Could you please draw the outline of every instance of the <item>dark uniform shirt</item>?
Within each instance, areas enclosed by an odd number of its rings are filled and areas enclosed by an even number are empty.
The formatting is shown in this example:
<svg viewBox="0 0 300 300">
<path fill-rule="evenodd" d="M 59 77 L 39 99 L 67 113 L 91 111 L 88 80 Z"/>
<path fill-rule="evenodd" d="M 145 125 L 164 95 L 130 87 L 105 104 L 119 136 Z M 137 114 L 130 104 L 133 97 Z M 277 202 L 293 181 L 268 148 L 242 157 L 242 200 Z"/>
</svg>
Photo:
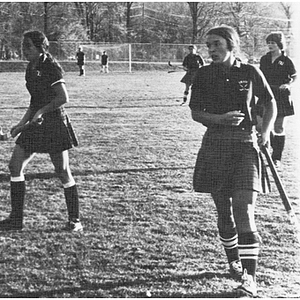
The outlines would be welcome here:
<svg viewBox="0 0 300 300">
<path fill-rule="evenodd" d="M 244 120 L 238 127 L 245 129 L 249 129 L 256 124 L 256 111 L 255 109 L 258 97 L 263 105 L 273 98 L 272 92 L 265 78 L 259 69 L 251 65 L 245 64 L 235 59 L 234 65 L 229 69 L 219 64 L 211 64 L 200 68 L 196 75 L 192 89 L 192 93 L 190 103 L 190 109 L 195 110 L 204 111 L 213 114 L 223 114 L 230 111 L 238 110 L 245 114 Z M 212 127 L 224 129 L 225 125 L 212 125 Z"/>
<path fill-rule="evenodd" d="M 37 152 L 40 153 L 55 153 L 70 149 L 75 145 L 75 140 L 71 134 L 72 128 L 68 121 L 68 118 L 63 105 L 62 106 L 50 112 L 43 114 L 43 121 L 41 125 L 31 127 L 27 130 L 22 132 L 16 141 L 22 148 L 31 153 Z M 64 83 L 64 81 L 61 70 L 49 56 L 45 55 L 41 55 L 37 66 L 33 67 L 31 63 L 29 63 L 26 71 L 26 86 L 31 96 L 30 105 L 31 114 L 30 119 L 32 119 L 37 111 L 52 101 L 56 95 L 53 86 L 59 83 Z"/>
<path fill-rule="evenodd" d="M 101 64 L 103 65 L 107 65 L 108 60 L 108 56 L 105 54 L 103 54 L 101 58 Z"/>
<path fill-rule="evenodd" d="M 65 82 L 63 78 L 62 71 L 57 67 L 55 65 L 51 59 L 45 55 L 41 55 L 38 66 L 33 69 L 30 63 L 27 68 L 25 77 L 26 81 L 26 86 L 31 96 L 30 104 L 30 108 L 32 111 L 32 117 L 40 109 L 51 102 L 55 96 L 54 91 L 52 87 L 57 83 L 63 83 Z"/>
<path fill-rule="evenodd" d="M 261 58 L 260 63 L 260 68 L 264 74 L 268 82 L 271 86 L 279 86 L 283 84 L 289 83 L 291 81 L 291 77 L 296 75 L 296 70 L 294 65 L 290 58 L 289 58 L 283 51 L 281 56 L 275 59 L 275 60 L 272 64 L 272 60 L 271 53 L 269 52 Z"/>
<path fill-rule="evenodd" d="M 196 54 L 190 53 L 185 57 L 182 65 L 188 69 L 198 69 L 199 67 L 204 65 L 204 61 L 202 57 L 201 56 Z"/>
<path fill-rule="evenodd" d="M 84 65 L 84 56 L 85 56 L 84 52 L 80 51 L 76 53 L 77 60 L 77 64 L 80 65 Z"/>
<path fill-rule="evenodd" d="M 272 64 L 272 57 L 270 52 L 263 56 L 260 61 L 260 68 L 264 74 L 267 80 L 270 85 L 276 100 L 278 111 L 278 116 L 288 116 L 294 114 L 294 110 L 293 103 L 291 97 L 291 93 L 289 89 L 280 89 L 279 87 L 283 84 L 287 84 L 292 81 L 292 77 L 296 76 L 296 72 L 295 67 L 293 63 L 289 57 L 282 51 L 282 55 L 275 59 Z"/>
</svg>

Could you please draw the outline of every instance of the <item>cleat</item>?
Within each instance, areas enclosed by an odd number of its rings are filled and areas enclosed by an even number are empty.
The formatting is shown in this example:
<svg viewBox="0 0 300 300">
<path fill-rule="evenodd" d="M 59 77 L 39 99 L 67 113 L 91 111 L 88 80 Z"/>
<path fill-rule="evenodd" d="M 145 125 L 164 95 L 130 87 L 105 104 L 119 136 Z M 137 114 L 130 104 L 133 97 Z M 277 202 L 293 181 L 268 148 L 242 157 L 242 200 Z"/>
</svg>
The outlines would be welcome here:
<svg viewBox="0 0 300 300">
<path fill-rule="evenodd" d="M 83 231 L 83 227 L 80 221 L 78 220 L 74 221 L 69 221 L 66 226 L 66 230 L 73 232 L 81 232 Z"/>
<path fill-rule="evenodd" d="M 257 290 L 256 283 L 253 278 L 253 276 L 247 274 L 247 270 L 245 269 L 243 274 L 242 277 L 242 283 L 237 289 L 237 293 L 238 297 L 242 297 L 253 298 L 257 297 Z"/>
<path fill-rule="evenodd" d="M 241 261 L 239 260 L 234 260 L 236 261 L 232 261 L 229 265 L 230 276 L 234 279 L 240 281 L 242 278 L 243 273 Z"/>
<path fill-rule="evenodd" d="M 11 218 L 8 218 L 1 221 L 0 222 L 0 231 L 18 230 L 22 230 L 23 227 L 22 222 L 18 221 L 15 220 Z"/>
</svg>

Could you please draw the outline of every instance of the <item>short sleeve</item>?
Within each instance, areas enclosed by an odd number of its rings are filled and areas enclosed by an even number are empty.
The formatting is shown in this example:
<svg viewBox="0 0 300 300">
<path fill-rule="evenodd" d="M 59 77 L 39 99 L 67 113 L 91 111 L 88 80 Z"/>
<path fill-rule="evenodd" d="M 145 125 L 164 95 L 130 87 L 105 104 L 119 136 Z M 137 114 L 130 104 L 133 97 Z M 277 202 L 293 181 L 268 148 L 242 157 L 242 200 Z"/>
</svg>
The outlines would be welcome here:
<svg viewBox="0 0 300 300">
<path fill-rule="evenodd" d="M 194 78 L 193 84 L 191 88 L 191 95 L 190 102 L 189 106 L 191 110 L 196 110 L 200 111 L 205 110 L 206 104 L 205 97 L 203 96 L 207 95 L 207 94 L 205 90 L 206 85 L 204 81 L 204 75 L 203 68 L 200 68 L 197 72 Z"/>
<path fill-rule="evenodd" d="M 259 98 L 259 102 L 264 105 L 271 101 L 274 97 L 271 89 L 262 71 L 258 68 L 254 66 L 252 66 L 253 80 L 253 87 L 254 95 Z"/>
</svg>

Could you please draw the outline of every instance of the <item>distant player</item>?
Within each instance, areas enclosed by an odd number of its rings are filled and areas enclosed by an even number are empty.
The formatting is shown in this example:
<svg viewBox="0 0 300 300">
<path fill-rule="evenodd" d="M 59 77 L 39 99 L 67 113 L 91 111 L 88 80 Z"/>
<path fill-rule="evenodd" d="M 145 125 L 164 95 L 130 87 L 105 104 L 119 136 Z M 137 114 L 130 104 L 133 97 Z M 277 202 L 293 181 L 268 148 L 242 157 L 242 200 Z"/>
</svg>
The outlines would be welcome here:
<svg viewBox="0 0 300 300">
<path fill-rule="evenodd" d="M 80 73 L 79 76 L 85 76 L 85 71 L 84 67 L 85 61 L 85 54 L 82 50 L 82 47 L 79 47 L 78 52 L 76 53 L 77 63 L 78 67 L 79 65 L 79 69 Z"/>
<path fill-rule="evenodd" d="M 103 51 L 103 53 L 101 57 L 101 60 L 102 70 L 104 73 L 108 73 L 109 72 L 108 69 L 108 54 L 107 56 L 106 51 Z"/>
<path fill-rule="evenodd" d="M 204 65 L 204 59 L 198 54 L 196 54 L 197 48 L 195 45 L 189 45 L 188 49 L 190 53 L 185 57 L 182 64 L 184 69 L 187 72 L 181 80 L 181 82 L 185 83 L 185 89 L 183 98 L 183 102 L 182 104 L 186 103 L 188 94 L 189 94 L 189 89 L 193 81 L 193 79 L 197 71 L 200 67 Z"/>
<path fill-rule="evenodd" d="M 281 164 L 281 159 L 285 144 L 285 117 L 288 116 L 294 115 L 294 110 L 293 103 L 291 99 L 291 84 L 296 80 L 296 69 L 291 59 L 286 54 L 284 50 L 285 48 L 285 40 L 282 32 L 273 32 L 267 36 L 266 40 L 269 50 L 269 52 L 260 59 L 260 68 L 264 74 L 274 94 L 278 110 L 278 114 L 274 125 L 274 129 L 271 135 L 271 145 L 273 149 L 272 158 L 276 167 L 279 168 Z"/>
</svg>

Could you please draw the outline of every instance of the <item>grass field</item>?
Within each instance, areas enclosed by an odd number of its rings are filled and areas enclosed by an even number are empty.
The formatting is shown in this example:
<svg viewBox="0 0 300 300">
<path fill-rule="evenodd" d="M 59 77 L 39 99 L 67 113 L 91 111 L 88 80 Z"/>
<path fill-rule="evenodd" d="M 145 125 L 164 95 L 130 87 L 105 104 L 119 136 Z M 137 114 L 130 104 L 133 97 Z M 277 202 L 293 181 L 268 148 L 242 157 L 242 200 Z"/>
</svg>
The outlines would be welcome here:
<svg viewBox="0 0 300 300">
<path fill-rule="evenodd" d="M 191 184 L 194 164 L 205 128 L 191 120 L 189 108 L 179 106 L 184 85 L 179 82 L 183 72 L 168 74 L 164 71 L 151 72 L 119 73 L 102 74 L 95 72 L 88 72 L 86 77 L 80 77 L 75 73 L 67 73 L 65 77 L 70 96 L 70 102 L 67 109 L 80 141 L 80 146 L 70 151 L 71 167 L 79 187 L 82 219 L 85 229 L 84 234 L 72 234 L 62 230 L 67 217 L 62 187 L 54 173 L 48 155 L 37 155 L 26 170 L 27 189 L 25 209 L 25 229 L 21 232 L 0 232 L 0 297 L 106 297 L 154 298 L 165 297 L 231 298 L 236 296 L 233 290 L 239 283 L 229 277 L 225 256 L 219 241 L 216 226 L 216 213 L 209 195 L 193 193 Z M 272 191 L 269 195 L 260 195 L 257 207 L 256 219 L 263 242 L 259 263 L 258 276 L 259 296 L 263 298 L 300 297 L 300 249 L 273 182 Z M 24 73 L 0 73 L 0 112 L 4 132 L 17 122 L 29 104 L 29 97 L 24 85 Z M 297 116 L 289 118 L 287 126 L 287 144 L 283 160 L 283 168 L 280 173 L 295 210 L 300 218 L 299 122 Z M 0 171 L 1 184 L 0 197 L 0 219 L 8 217 L 10 206 L 8 163 L 15 141 L 1 142 Z"/>
</svg>

